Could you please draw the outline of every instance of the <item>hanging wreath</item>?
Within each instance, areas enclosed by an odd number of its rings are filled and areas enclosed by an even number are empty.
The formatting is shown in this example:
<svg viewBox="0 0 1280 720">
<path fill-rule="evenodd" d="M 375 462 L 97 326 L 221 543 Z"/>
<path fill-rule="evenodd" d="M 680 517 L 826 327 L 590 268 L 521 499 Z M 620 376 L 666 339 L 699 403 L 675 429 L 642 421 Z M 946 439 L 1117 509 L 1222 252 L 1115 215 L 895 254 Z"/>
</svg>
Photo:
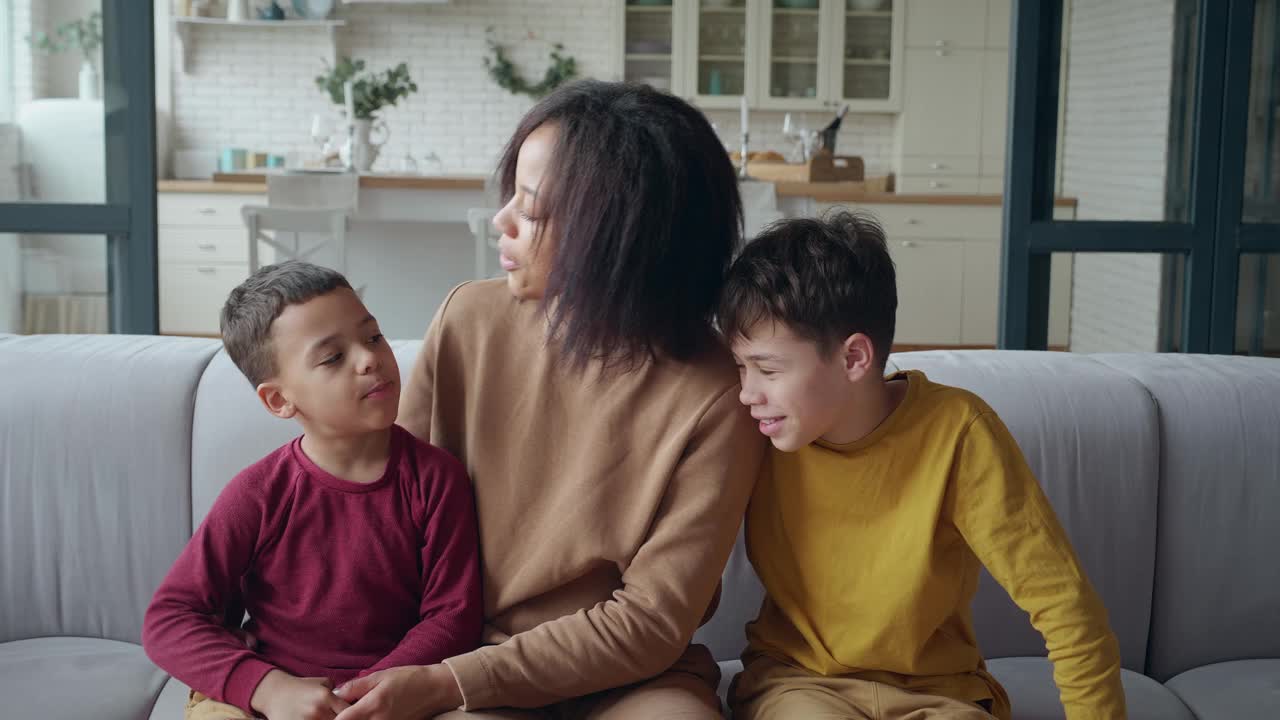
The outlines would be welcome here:
<svg viewBox="0 0 1280 720">
<path fill-rule="evenodd" d="M 562 84 L 576 77 L 576 61 L 574 57 L 563 55 L 564 45 L 555 42 L 550 53 L 551 63 L 545 72 L 540 83 L 532 84 L 523 77 L 507 55 L 505 48 L 494 39 L 492 28 L 487 28 L 487 43 L 491 56 L 487 55 L 483 60 L 490 76 L 498 86 L 513 94 L 525 94 L 536 99 L 541 98 Z"/>
</svg>

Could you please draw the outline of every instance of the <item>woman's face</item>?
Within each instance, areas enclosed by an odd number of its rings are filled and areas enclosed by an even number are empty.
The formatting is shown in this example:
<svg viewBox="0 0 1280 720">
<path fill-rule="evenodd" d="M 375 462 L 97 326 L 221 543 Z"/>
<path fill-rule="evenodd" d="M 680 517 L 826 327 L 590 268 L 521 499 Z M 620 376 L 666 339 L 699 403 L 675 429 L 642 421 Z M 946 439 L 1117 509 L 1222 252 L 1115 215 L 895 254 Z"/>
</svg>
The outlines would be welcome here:
<svg viewBox="0 0 1280 720">
<path fill-rule="evenodd" d="M 494 217 L 493 224 L 501 234 L 499 245 L 501 266 L 506 273 L 510 292 L 518 299 L 541 299 L 545 293 L 556 247 L 556 237 L 542 216 L 545 197 L 544 179 L 556 141 L 556 129 L 550 125 L 542 125 L 529 134 L 522 144 L 517 157 L 514 192 L 510 200 Z"/>
</svg>

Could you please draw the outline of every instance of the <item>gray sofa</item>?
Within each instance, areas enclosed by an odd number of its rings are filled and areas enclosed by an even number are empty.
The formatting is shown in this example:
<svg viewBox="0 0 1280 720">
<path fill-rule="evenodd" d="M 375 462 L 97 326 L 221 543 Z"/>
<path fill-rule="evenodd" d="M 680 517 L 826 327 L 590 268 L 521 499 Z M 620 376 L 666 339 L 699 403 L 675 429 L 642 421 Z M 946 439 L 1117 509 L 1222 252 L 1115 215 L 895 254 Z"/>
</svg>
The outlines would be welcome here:
<svg viewBox="0 0 1280 720">
<path fill-rule="evenodd" d="M 1103 598 L 1120 641 L 1131 718 L 1280 718 L 1280 434 L 1280 361 L 1229 357 L 982 352 L 916 352 L 893 357 L 894 367 L 923 369 L 934 379 L 981 393 L 1008 423 L 1038 475 Z M 222 486 L 235 472 L 299 432 L 295 425 L 268 417 L 217 342 L 197 339 L 105 336 L 0 337 L 0 698 L 0 717 L 127 720 L 180 718 L 186 689 L 153 666 L 138 645 L 143 612 L 156 585 Z M 1011 693 L 1016 718 L 1037 719 L 1062 717 L 1042 641 L 1003 592 L 985 577 L 974 607 L 978 634 L 993 671 Z M 743 645 L 743 626 L 757 611 L 761 591 L 739 544 L 724 574 L 724 597 L 715 618 L 697 634 L 723 662 L 726 686 Z M 402 368 L 408 368 L 418 342 L 397 342 Z"/>
</svg>

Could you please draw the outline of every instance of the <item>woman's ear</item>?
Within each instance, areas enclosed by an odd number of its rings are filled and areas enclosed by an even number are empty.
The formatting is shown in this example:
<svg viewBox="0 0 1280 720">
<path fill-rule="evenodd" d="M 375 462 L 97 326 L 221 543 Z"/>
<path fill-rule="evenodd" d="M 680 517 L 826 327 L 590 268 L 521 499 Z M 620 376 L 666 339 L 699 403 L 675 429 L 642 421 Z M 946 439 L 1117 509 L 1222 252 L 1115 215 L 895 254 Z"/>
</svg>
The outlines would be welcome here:
<svg viewBox="0 0 1280 720">
<path fill-rule="evenodd" d="M 282 419 L 291 419 L 298 413 L 295 405 L 285 397 L 283 390 L 278 382 L 268 381 L 257 386 L 256 393 L 263 405 L 271 414 Z"/>
<path fill-rule="evenodd" d="M 847 378 L 852 382 L 859 382 L 870 373 L 879 373 L 879 364 L 877 359 L 874 345 L 869 337 L 862 333 L 855 333 L 844 340 L 841 346 L 841 352 L 844 362 L 844 368 Z"/>
</svg>

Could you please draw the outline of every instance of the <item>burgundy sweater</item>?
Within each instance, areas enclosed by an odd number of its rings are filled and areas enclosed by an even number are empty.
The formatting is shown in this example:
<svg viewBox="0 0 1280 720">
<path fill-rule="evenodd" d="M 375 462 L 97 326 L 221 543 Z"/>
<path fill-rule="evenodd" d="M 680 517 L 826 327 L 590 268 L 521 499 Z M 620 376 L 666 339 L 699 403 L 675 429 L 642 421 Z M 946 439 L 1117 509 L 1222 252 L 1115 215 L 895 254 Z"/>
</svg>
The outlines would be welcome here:
<svg viewBox="0 0 1280 720">
<path fill-rule="evenodd" d="M 398 426 L 393 427 L 384 477 L 370 484 L 350 483 L 325 472 L 305 456 L 299 437 L 238 474 L 224 489 L 156 592 L 144 619 L 143 642 L 147 654 L 158 666 L 205 695 L 250 711 L 250 699 L 263 676 L 277 668 L 299 677 L 330 677 L 336 685 L 361 674 L 400 665 L 433 664 L 478 646 L 483 618 L 476 512 L 470 483 L 462 465 L 445 451 L 421 442 Z M 245 627 L 259 642 L 251 651 L 229 629 L 238 626 L 246 609 L 251 618 Z"/>
</svg>

